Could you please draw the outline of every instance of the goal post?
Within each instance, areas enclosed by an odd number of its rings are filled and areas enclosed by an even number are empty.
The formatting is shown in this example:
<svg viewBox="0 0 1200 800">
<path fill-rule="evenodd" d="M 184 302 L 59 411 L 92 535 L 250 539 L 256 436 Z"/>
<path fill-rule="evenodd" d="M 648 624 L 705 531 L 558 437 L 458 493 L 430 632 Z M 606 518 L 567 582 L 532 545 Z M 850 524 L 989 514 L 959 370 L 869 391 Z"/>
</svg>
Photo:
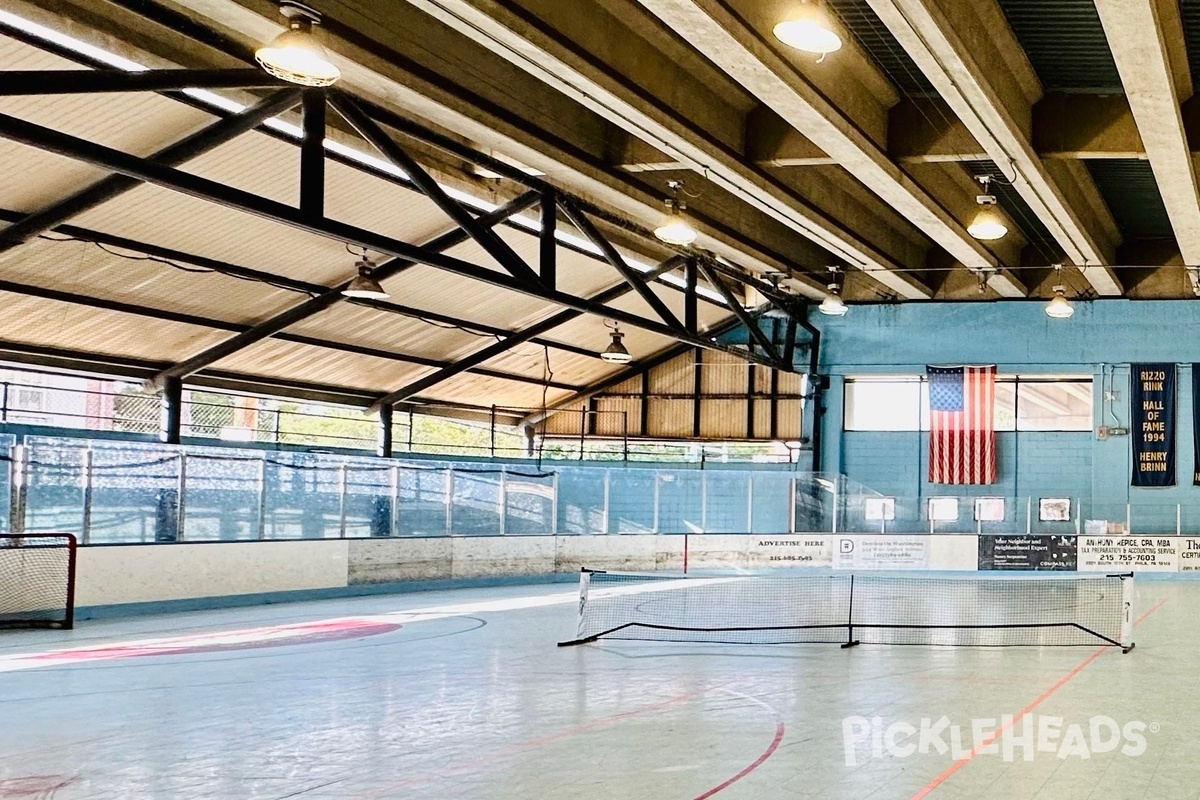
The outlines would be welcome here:
<svg viewBox="0 0 1200 800">
<path fill-rule="evenodd" d="M 74 621 L 74 594 L 76 563 L 76 536 L 63 533 L 29 533 L 16 535 L 0 535 L 0 628 L 36 628 L 40 627 L 70 629 Z"/>
</svg>

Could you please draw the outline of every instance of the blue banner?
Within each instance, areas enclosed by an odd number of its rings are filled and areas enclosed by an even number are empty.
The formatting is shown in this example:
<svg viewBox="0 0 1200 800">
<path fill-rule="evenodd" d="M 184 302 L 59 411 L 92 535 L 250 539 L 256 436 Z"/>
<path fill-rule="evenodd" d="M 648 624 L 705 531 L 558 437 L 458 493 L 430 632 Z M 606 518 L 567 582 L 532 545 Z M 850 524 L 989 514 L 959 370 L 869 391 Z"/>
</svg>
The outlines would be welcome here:
<svg viewBox="0 0 1200 800">
<path fill-rule="evenodd" d="M 1176 364 L 1132 364 L 1131 369 L 1131 437 L 1133 452 L 1132 486 L 1137 487 L 1162 487 L 1175 485 Z"/>
</svg>

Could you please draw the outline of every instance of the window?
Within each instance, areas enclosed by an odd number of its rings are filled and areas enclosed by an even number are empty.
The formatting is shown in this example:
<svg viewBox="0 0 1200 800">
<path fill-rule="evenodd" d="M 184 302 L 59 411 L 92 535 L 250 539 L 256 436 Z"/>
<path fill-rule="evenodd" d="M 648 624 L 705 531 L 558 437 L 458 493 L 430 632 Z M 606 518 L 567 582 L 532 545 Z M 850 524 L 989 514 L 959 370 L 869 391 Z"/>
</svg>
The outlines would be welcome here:
<svg viewBox="0 0 1200 800">
<path fill-rule="evenodd" d="M 1017 429 L 1024 431 L 1090 431 L 1092 426 L 1092 383 L 1090 379 L 1085 381 L 1021 382 L 1020 386 L 1017 422 Z"/>
<path fill-rule="evenodd" d="M 919 378 L 903 377 L 886 379 L 863 379 L 847 380 L 845 387 L 845 429 L 864 431 L 909 431 L 916 430 L 922 415 L 921 409 L 928 406 L 922 395 L 924 384 Z"/>
<path fill-rule="evenodd" d="M 1090 431 L 1092 424 L 1092 379 L 1088 377 L 1066 376 L 1023 376 L 998 376 L 995 388 L 994 426 L 996 431 Z M 848 378 L 845 385 L 844 429 L 848 431 L 926 431 L 930 429 L 928 383 L 923 376 L 890 376 L 880 377 Z"/>
</svg>

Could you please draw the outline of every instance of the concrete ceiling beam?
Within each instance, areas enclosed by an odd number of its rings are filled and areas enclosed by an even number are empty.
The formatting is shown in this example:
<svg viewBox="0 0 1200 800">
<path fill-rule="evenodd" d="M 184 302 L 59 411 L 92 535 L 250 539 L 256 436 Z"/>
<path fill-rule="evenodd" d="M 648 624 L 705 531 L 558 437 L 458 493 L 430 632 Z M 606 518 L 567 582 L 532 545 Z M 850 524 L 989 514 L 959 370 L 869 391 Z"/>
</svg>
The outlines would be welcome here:
<svg viewBox="0 0 1200 800">
<path fill-rule="evenodd" d="M 850 266 L 869 271 L 878 282 L 905 299 L 928 299 L 933 293 L 901 264 L 853 232 L 856 225 L 841 225 L 816 206 L 793 194 L 730 148 L 644 94 L 622 77 L 540 26 L 533 26 L 507 5 L 490 0 L 409 0 L 413 5 L 505 59 L 539 77 L 542 81 L 704 176 L 707 180 L 807 237 Z"/>
<path fill-rule="evenodd" d="M 965 227 L 892 161 L 879 143 L 799 71 L 791 60 L 769 45 L 761 30 L 752 27 L 721 0 L 639 0 L 640 4 L 693 45 L 801 134 L 942 248 L 971 270 L 997 270 L 997 258 L 966 232 Z M 1006 296 L 1025 296 L 1024 286 L 1012 275 L 1000 269 L 992 284 Z M 832 71 L 839 66 L 838 56 L 831 56 L 824 66 Z M 877 110 L 886 119 L 887 107 Z"/>
<path fill-rule="evenodd" d="M 1123 291 L 1112 265 L 1119 236 L 1110 214 L 1085 214 L 1073 207 L 1040 159 L 1031 142 L 1032 108 L 1041 93 L 1035 73 L 995 0 L 962 3 L 951 0 L 868 0 L 869 4 L 993 162 L 1006 172 L 1015 173 L 1014 187 L 1051 232 L 1069 261 L 1090 267 L 1084 271 L 1093 288 L 1101 295 L 1118 295 Z M 1099 196 L 1093 184 L 1088 190 Z"/>
<path fill-rule="evenodd" d="M 1200 264 L 1200 192 L 1180 105 L 1191 93 L 1191 80 L 1186 56 L 1177 45 L 1182 39 L 1182 25 L 1177 4 L 1144 0 L 1096 0 L 1096 5 L 1136 124 L 1185 263 Z M 1192 272 L 1193 290 L 1200 295 L 1200 285 Z"/>
</svg>

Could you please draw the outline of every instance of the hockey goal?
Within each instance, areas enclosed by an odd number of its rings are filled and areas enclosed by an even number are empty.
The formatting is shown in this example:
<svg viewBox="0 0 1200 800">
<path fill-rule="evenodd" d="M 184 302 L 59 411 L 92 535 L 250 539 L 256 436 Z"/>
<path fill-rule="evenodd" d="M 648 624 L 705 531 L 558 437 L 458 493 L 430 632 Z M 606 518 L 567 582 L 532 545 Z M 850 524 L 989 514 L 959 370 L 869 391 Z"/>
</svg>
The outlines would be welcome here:
<svg viewBox="0 0 1200 800">
<path fill-rule="evenodd" d="M 76 539 L 73 535 L 57 533 L 32 533 L 17 535 L 0 535 L 0 628 L 38 627 L 73 628 Z"/>
</svg>

